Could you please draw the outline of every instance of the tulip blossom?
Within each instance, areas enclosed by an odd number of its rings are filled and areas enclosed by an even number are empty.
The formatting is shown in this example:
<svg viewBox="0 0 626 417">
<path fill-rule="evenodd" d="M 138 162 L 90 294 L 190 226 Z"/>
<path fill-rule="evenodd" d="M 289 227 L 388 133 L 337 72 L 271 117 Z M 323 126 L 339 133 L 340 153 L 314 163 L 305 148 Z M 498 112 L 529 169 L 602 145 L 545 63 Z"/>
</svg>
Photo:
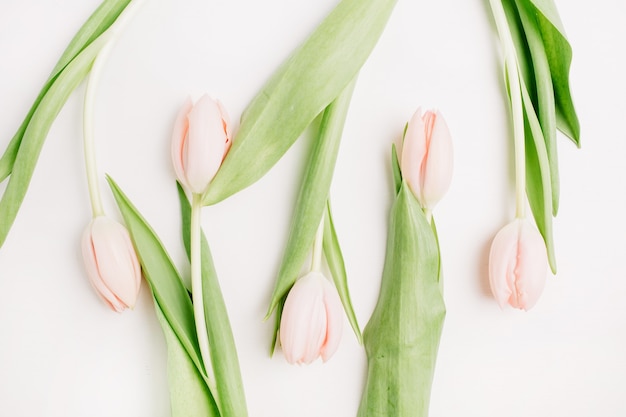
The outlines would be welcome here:
<svg viewBox="0 0 626 417">
<path fill-rule="evenodd" d="M 451 181 L 453 156 L 451 135 L 444 119 L 439 111 L 427 111 L 423 116 L 419 108 L 408 124 L 403 143 L 400 162 L 402 174 L 421 206 L 428 211 L 432 211 L 437 202 L 443 197 L 449 187 Z"/>
<path fill-rule="evenodd" d="M 82 243 L 82 251 L 85 265 L 90 282 L 107 305 L 116 312 L 120 312 L 127 308 L 133 308 L 139 292 L 141 279 L 141 271 L 139 262 L 128 232 L 124 226 L 105 216 L 97 216 L 91 222 L 83 234 Z"/>
<path fill-rule="evenodd" d="M 343 309 L 336 289 L 330 281 L 320 272 L 311 272 L 296 281 L 288 295 L 283 308 L 279 334 L 282 347 L 286 360 L 290 363 L 311 364 L 319 355 L 325 363 L 334 354 L 338 347 L 341 336 L 343 324 Z"/>
<path fill-rule="evenodd" d="M 489 276 L 492 293 L 501 307 L 507 304 L 519 309 L 528 310 L 534 306 L 542 292 L 546 281 L 547 269 L 547 255 L 544 241 L 536 228 L 527 220 L 518 218 L 501 229 L 495 237 L 491 247 L 489 261 Z"/>
<path fill-rule="evenodd" d="M 171 150 L 173 163 L 177 178 L 185 188 L 193 193 L 200 194 L 204 193 L 218 170 L 231 144 L 228 117 L 225 110 L 219 101 L 215 101 L 205 94 L 193 106 L 191 100 L 187 100 L 180 112 L 176 120 L 172 140 L 172 146 Z"/>
</svg>

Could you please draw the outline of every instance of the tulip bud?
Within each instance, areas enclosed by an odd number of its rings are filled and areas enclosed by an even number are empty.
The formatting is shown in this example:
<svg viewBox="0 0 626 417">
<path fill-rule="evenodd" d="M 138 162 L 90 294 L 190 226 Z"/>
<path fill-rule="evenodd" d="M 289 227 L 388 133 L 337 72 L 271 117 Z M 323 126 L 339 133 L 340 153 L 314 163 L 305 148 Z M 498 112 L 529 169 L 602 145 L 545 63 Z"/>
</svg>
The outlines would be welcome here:
<svg viewBox="0 0 626 417">
<path fill-rule="evenodd" d="M 492 293 L 501 307 L 507 303 L 518 309 L 528 310 L 534 306 L 541 294 L 546 281 L 547 269 L 547 255 L 544 241 L 535 227 L 527 219 L 516 219 L 501 229 L 495 237 L 491 247 L 489 261 L 489 276 Z"/>
<path fill-rule="evenodd" d="M 203 95 L 194 106 L 191 101 L 187 99 L 176 120 L 172 140 L 172 146 L 171 150 L 173 163 L 177 178 L 185 188 L 193 193 L 200 194 L 204 193 L 218 170 L 231 144 L 227 113 L 220 102 L 212 99 L 207 95 Z"/>
<path fill-rule="evenodd" d="M 141 271 L 139 262 L 128 232 L 124 226 L 105 216 L 97 216 L 91 222 L 83 234 L 82 243 L 82 251 L 87 274 L 91 283 L 99 295 L 113 311 L 120 312 L 127 308 L 133 308 L 138 295 L 141 279 Z"/>
<path fill-rule="evenodd" d="M 451 136 L 446 123 L 439 111 L 428 111 L 422 116 L 421 109 L 418 109 L 408 124 L 403 143 L 401 155 L 401 168 L 402 174 L 422 208 L 432 211 L 437 202 L 443 197 L 449 187 L 452 175 L 452 169 L 453 157 Z"/>
<path fill-rule="evenodd" d="M 292 364 L 311 364 L 319 355 L 325 363 L 335 352 L 340 342 L 343 324 L 343 309 L 336 289 L 330 281 L 322 274 L 318 272 L 310 272 L 296 281 L 288 295 L 283 308 L 279 334 L 283 351 L 287 361 Z"/>
</svg>

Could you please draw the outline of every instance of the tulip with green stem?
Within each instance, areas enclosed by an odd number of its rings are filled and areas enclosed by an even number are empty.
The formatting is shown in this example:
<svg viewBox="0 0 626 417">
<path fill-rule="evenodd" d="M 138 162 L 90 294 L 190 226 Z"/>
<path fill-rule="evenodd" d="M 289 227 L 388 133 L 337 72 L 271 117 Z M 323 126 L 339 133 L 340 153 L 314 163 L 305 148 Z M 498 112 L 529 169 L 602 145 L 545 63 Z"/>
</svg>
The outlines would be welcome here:
<svg viewBox="0 0 626 417">
<path fill-rule="evenodd" d="M 526 197 L 536 224 L 545 244 L 550 267 L 556 274 L 556 262 L 552 223 L 559 207 L 559 180 L 556 135 L 557 128 L 580 147 L 580 129 L 569 88 L 569 69 L 572 56 L 572 51 L 553 0 L 489 0 L 503 50 L 505 65 L 505 81 L 509 96 L 513 121 L 516 180 L 516 217 L 525 218 Z"/>
</svg>

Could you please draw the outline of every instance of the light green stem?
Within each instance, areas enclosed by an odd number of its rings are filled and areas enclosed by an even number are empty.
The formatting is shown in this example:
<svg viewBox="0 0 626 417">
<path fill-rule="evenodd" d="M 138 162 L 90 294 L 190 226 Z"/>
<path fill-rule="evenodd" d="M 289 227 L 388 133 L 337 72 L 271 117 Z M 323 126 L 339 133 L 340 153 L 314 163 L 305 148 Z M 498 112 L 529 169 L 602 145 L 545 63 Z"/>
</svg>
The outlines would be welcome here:
<svg viewBox="0 0 626 417">
<path fill-rule="evenodd" d="M 190 231 L 190 249 L 191 281 L 194 316 L 199 347 L 202 359 L 209 382 L 213 383 L 214 379 L 211 374 L 212 370 L 211 363 L 204 305 L 202 283 L 201 234 L 201 221 L 202 195 L 193 193 L 192 196 Z"/>
<path fill-rule="evenodd" d="M 500 0 L 489 0 L 504 53 L 505 63 L 505 70 L 507 74 L 513 123 L 515 162 L 516 198 L 516 218 L 525 218 L 525 209 L 526 203 L 525 190 L 526 186 L 524 130 L 524 121 L 519 68 L 514 44 L 504 9 Z"/>
<path fill-rule="evenodd" d="M 312 253 L 311 272 L 319 272 L 321 269 L 321 262 L 323 251 L 323 243 L 324 227 L 325 215 L 323 214 L 315 236 Z"/>
<path fill-rule="evenodd" d="M 106 42 L 93 62 L 91 72 L 87 82 L 84 104 L 83 127 L 84 156 L 85 160 L 87 179 L 93 217 L 104 215 L 104 211 L 98 179 L 94 139 L 94 110 L 96 90 L 101 76 L 102 70 L 114 45 L 123 29 L 134 15 L 145 0 L 134 0 L 128 5 L 108 30 L 101 35 Z"/>
</svg>

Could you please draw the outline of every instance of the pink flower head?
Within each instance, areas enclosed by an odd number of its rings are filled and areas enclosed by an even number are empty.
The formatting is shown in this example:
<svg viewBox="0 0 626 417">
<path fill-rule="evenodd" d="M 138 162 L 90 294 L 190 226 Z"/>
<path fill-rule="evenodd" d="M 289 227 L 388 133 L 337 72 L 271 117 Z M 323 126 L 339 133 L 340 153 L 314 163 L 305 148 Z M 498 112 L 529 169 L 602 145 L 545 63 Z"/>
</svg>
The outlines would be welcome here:
<svg viewBox="0 0 626 417">
<path fill-rule="evenodd" d="M 403 143 L 400 162 L 402 174 L 421 206 L 425 209 L 432 210 L 438 201 L 443 197 L 450 185 L 452 174 L 453 157 L 451 136 L 445 120 L 439 111 L 428 111 L 422 116 L 419 107 L 408 124 Z"/>
<path fill-rule="evenodd" d="M 282 314 L 279 336 L 283 351 L 287 361 L 292 364 L 311 364 L 319 355 L 325 363 L 335 352 L 340 342 L 343 324 L 343 311 L 340 299 L 334 285 L 322 274 L 318 272 L 310 272 L 296 281 L 287 297 Z"/>
<path fill-rule="evenodd" d="M 502 308 L 506 303 L 518 309 L 528 310 L 534 306 L 542 293 L 546 280 L 548 262 L 546 249 L 542 237 L 536 228 L 527 219 L 517 219 L 502 228 L 497 234 L 492 243 L 489 260 L 489 276 L 492 293 L 499 304 Z"/>
<path fill-rule="evenodd" d="M 185 188 L 193 193 L 200 194 L 204 193 L 220 167 L 223 160 L 230 148 L 231 144 L 228 115 L 220 102 L 214 100 L 205 94 L 193 105 L 189 98 L 185 103 L 176 120 L 173 133 L 171 150 L 173 163 L 177 178 Z"/>
<path fill-rule="evenodd" d="M 124 226 L 105 216 L 98 216 L 92 220 L 82 236 L 82 253 L 89 280 L 99 295 L 113 311 L 120 312 L 127 308 L 133 308 L 137 299 L 141 281 L 141 271 L 139 262 L 128 232 Z"/>
</svg>

